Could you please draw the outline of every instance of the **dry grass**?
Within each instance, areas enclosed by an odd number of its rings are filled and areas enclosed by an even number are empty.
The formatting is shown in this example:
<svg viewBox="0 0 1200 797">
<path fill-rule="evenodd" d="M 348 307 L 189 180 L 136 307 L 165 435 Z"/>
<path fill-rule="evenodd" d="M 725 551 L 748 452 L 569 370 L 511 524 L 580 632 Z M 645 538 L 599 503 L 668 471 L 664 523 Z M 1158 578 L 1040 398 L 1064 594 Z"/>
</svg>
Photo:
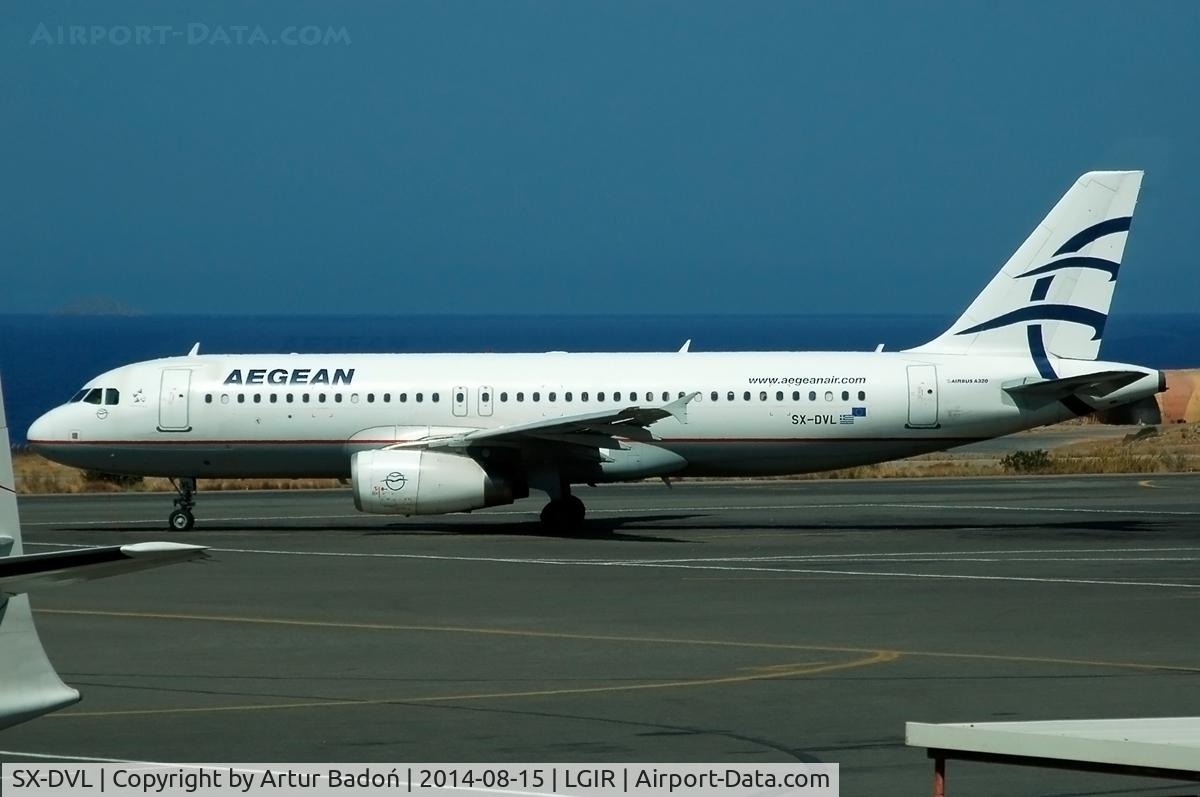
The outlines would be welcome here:
<svg viewBox="0 0 1200 797">
<path fill-rule="evenodd" d="M 17 492 L 24 494 L 117 492 L 174 492 L 168 479 L 152 477 L 143 479 L 119 481 L 106 478 L 47 460 L 39 455 L 27 452 L 14 452 L 13 460 Z M 337 479 L 199 479 L 198 484 L 199 490 L 322 489 L 343 486 Z"/>
<path fill-rule="evenodd" d="M 1046 452 L 1047 460 L 1044 466 L 1027 469 L 1014 467 L 1012 462 L 991 454 L 957 454 L 935 453 L 902 460 L 796 477 L 806 479 L 891 478 L 993 476 L 1018 473 L 1061 474 L 1086 474 L 1192 472 L 1200 472 L 1200 424 L 1181 424 L 1161 427 L 1130 427 L 1130 433 L 1122 439 L 1083 440 L 1059 446 Z"/>
<path fill-rule="evenodd" d="M 934 453 L 897 461 L 789 477 L 793 480 L 992 476 L 1016 473 L 1073 474 L 1184 472 L 1200 472 L 1200 424 L 1178 424 L 1164 427 L 1132 427 L 1124 439 L 1104 440 L 1084 440 L 1059 446 L 1049 451 L 1043 466 L 1025 470 L 1006 467 L 1003 459 L 993 454 L 972 454 Z M 121 483 L 52 462 L 30 452 L 15 452 L 14 459 L 17 491 L 24 494 L 102 492 L 169 492 L 173 489 L 166 478 L 149 478 Z M 336 479 L 200 479 L 200 490 L 315 489 L 337 488 L 344 485 Z"/>
</svg>

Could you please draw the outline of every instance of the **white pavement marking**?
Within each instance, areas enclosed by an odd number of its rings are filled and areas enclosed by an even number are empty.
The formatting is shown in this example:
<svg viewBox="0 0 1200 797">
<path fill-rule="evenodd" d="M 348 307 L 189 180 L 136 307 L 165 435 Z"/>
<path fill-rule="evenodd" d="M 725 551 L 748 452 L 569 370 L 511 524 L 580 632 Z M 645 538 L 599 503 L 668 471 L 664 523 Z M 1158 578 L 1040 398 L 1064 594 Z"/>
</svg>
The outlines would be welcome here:
<svg viewBox="0 0 1200 797">
<path fill-rule="evenodd" d="M 214 548 L 208 549 L 214 553 L 227 553 L 283 556 L 417 560 L 575 567 L 597 567 L 671 569 L 732 572 L 856 576 L 867 578 L 902 578 L 1036 583 L 1195 589 L 1200 589 L 1200 583 L 1064 578 L 1000 575 L 922 573 L 902 571 L 872 571 L 752 566 L 738 566 L 715 563 L 729 560 L 718 559 L 712 560 L 699 559 L 682 562 L 671 562 L 502 557 L 480 557 L 444 555 L 359 552 L 296 551 L 269 549 Z M 787 558 L 775 561 L 792 561 Z M 949 563 L 956 560 L 942 560 Z M 1180 561 L 1192 561 L 1188 558 Z"/>
<path fill-rule="evenodd" d="M 612 561 L 645 564 L 658 564 L 704 562 L 751 562 L 818 561 L 866 558 L 877 558 L 883 561 L 898 560 L 902 557 L 941 557 L 1025 554 L 1140 553 L 1188 552 L 1200 552 L 1200 546 L 1180 547 L 1060 549 L 1033 549 L 950 551 L 880 552 L 833 554 L 776 555 L 757 557 L 715 557 L 664 559 L 618 560 Z"/>
<path fill-rule="evenodd" d="M 156 762 L 133 759 L 84 756 L 79 756 L 51 753 L 41 753 L 22 751 L 0 750 L 0 756 L 9 756 L 38 759 L 85 762 L 106 763 L 121 763 L 136 764 L 151 767 L 168 767 L 194 769 L 212 769 L 213 765 L 202 765 L 187 763 L 176 763 Z M 262 771 L 260 770 L 249 770 L 240 768 L 236 771 Z"/>
</svg>

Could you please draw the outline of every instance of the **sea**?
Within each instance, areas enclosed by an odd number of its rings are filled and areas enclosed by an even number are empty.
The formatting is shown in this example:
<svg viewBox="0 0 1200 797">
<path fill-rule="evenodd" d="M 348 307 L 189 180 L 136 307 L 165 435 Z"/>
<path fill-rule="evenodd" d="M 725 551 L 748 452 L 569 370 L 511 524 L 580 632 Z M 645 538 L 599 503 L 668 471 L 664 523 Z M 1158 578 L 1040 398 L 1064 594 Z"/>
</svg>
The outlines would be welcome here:
<svg viewBox="0 0 1200 797">
<path fill-rule="evenodd" d="M 881 342 L 888 351 L 914 346 L 935 337 L 953 321 L 955 316 L 885 315 L 519 315 L 389 315 L 385 316 L 281 315 L 0 315 L 0 365 L 12 442 L 22 444 L 29 425 L 36 416 L 67 399 L 88 379 L 108 369 L 139 360 L 185 354 L 198 341 L 201 353 L 250 353 L 638 351 L 674 351 L 691 339 L 691 351 L 871 351 Z M 1101 350 L 1102 358 L 1165 369 L 1200 366 L 1200 314 L 1113 314 L 1107 326 Z"/>
</svg>

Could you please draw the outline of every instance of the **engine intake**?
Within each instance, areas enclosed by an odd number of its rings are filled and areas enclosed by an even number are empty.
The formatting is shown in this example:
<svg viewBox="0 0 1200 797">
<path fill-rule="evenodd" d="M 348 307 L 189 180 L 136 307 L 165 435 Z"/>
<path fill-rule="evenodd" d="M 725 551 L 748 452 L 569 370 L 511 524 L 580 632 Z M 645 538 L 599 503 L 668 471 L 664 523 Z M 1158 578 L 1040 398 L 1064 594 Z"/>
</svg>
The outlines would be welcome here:
<svg viewBox="0 0 1200 797">
<path fill-rule="evenodd" d="M 422 450 L 370 450 L 357 453 L 351 459 L 351 472 L 355 505 L 361 511 L 378 514 L 421 515 L 466 511 L 492 506 L 513 503 L 514 497 L 511 483 L 489 473 L 475 460 L 467 456 Z"/>
</svg>

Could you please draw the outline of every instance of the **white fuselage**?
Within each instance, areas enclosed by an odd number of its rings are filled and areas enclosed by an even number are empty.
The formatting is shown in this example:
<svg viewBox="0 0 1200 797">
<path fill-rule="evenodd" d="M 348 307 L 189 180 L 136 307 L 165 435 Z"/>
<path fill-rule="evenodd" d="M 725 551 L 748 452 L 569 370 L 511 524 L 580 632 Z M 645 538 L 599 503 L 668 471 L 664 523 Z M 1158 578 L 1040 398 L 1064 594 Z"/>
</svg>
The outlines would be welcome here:
<svg viewBox="0 0 1200 797">
<path fill-rule="evenodd" d="M 54 408 L 29 429 L 29 444 L 52 459 L 80 467 L 115 473 L 197 477 L 348 477 L 353 452 L 457 431 L 512 426 L 537 420 L 635 406 L 660 406 L 684 394 L 699 393 L 687 406 L 686 424 L 670 416 L 649 427 L 653 445 L 683 458 L 676 475 L 759 475 L 800 473 L 883 461 L 952 447 L 1063 420 L 1075 414 L 1057 401 L 1033 409 L 1019 406 L 1003 388 L 1041 378 L 1029 356 L 971 356 L 905 353 L 781 353 L 383 354 L 193 355 L 138 363 L 107 372 L 88 382 L 84 398 Z M 1065 377 L 1116 368 L 1144 372 L 1144 377 L 1090 404 L 1099 410 L 1152 395 L 1160 389 L 1158 372 L 1130 365 L 1053 359 L 1058 376 Z M 578 480 L 613 480 L 656 472 L 651 468 L 583 475 Z"/>
</svg>

